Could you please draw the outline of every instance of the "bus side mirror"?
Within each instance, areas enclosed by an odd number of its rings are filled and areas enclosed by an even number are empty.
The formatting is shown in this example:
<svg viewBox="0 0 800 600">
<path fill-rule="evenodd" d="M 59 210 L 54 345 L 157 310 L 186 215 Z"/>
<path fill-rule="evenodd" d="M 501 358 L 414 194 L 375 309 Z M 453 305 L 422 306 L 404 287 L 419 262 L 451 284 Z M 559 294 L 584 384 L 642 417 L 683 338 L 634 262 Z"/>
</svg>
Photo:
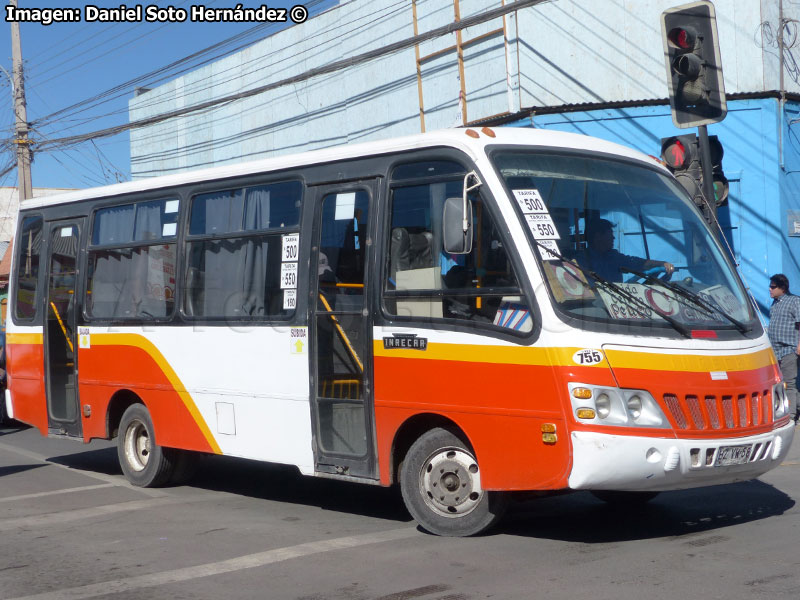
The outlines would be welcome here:
<svg viewBox="0 0 800 600">
<path fill-rule="evenodd" d="M 472 208 L 471 201 L 467 199 L 466 204 L 466 215 L 464 211 L 464 199 L 455 197 L 446 199 L 443 208 L 443 241 L 444 251 L 450 254 L 469 254 L 472 249 L 473 229 L 472 218 Z"/>
</svg>

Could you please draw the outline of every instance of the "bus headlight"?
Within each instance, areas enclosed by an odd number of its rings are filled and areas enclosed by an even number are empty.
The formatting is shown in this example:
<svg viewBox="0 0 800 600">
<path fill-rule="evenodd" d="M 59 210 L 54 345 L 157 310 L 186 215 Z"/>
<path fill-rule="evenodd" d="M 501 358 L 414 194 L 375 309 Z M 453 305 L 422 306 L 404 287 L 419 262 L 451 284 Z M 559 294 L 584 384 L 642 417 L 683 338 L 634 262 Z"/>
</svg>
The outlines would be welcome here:
<svg viewBox="0 0 800 600">
<path fill-rule="evenodd" d="M 665 426 L 667 422 L 663 412 L 651 394 L 642 390 L 621 390 L 626 399 L 626 406 L 629 418 L 636 426 L 657 427 Z"/>
<path fill-rule="evenodd" d="M 606 419 L 610 415 L 611 411 L 611 399 L 607 393 L 602 393 L 597 396 L 595 403 L 595 407 L 598 417 L 602 419 Z"/>
<path fill-rule="evenodd" d="M 668 422 L 662 410 L 651 394 L 644 390 L 635 390 L 595 386 L 576 382 L 569 384 L 570 396 L 573 410 L 573 414 L 580 423 L 586 423 L 608 425 L 643 427 L 663 427 L 668 426 Z"/>
<path fill-rule="evenodd" d="M 776 420 L 788 414 L 789 410 L 788 402 L 789 402 L 785 389 L 784 381 L 774 385 L 772 390 L 773 408 L 773 420 Z"/>
<path fill-rule="evenodd" d="M 641 398 L 637 395 L 633 395 L 627 398 L 627 408 L 629 413 L 634 420 L 638 419 L 641 415 L 642 411 L 642 402 Z"/>
</svg>

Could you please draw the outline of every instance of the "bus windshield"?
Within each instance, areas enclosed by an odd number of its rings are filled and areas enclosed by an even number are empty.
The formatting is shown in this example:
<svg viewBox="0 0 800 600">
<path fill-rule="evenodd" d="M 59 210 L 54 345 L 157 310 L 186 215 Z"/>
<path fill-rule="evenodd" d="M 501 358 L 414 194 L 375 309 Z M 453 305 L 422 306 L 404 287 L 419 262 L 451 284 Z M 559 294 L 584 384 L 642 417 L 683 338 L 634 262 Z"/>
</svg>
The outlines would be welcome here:
<svg viewBox="0 0 800 600">
<path fill-rule="evenodd" d="M 737 329 L 744 333 L 756 319 L 744 288 L 690 200 L 672 179 L 657 170 L 595 156 L 564 155 L 529 151 L 503 151 L 493 154 L 493 160 L 525 222 L 536 251 L 541 258 L 546 281 L 557 309 L 573 318 L 614 324 L 676 329 L 687 337 L 695 330 Z"/>
</svg>

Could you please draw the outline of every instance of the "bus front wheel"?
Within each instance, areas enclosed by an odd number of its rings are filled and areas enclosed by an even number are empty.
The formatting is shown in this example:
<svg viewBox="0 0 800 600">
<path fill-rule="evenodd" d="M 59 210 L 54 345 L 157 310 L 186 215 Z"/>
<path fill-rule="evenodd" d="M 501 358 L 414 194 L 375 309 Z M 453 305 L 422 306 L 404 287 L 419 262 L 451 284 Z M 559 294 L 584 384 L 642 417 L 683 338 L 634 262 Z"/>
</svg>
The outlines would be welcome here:
<svg viewBox="0 0 800 600">
<path fill-rule="evenodd" d="M 155 442 L 153 423 L 148 411 L 143 404 L 133 404 L 127 408 L 123 414 L 120 424 L 117 445 L 118 458 L 123 472 L 128 481 L 138 487 L 156 487 L 164 485 L 171 479 L 176 463 L 176 456 L 173 450 L 159 446 Z"/>
<path fill-rule="evenodd" d="M 401 492 L 407 508 L 416 521 L 426 530 L 433 534 L 445 536 L 467 536 L 477 534 L 492 526 L 502 515 L 508 503 L 508 495 L 500 492 L 490 492 L 482 489 L 478 462 L 466 443 L 453 433 L 440 427 L 425 433 L 412 444 L 402 464 L 400 475 Z"/>
</svg>

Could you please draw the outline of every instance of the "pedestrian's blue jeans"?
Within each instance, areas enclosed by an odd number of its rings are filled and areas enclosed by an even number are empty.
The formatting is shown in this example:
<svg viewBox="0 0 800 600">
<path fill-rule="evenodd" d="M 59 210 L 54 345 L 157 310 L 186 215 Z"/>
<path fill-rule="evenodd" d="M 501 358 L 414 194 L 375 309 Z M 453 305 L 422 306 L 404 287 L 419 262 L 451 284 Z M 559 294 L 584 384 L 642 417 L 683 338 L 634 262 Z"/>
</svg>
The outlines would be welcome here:
<svg viewBox="0 0 800 600">
<path fill-rule="evenodd" d="M 796 416 L 800 411 L 800 407 L 798 404 L 798 395 L 796 386 L 796 382 L 798 370 L 798 356 L 795 352 L 791 352 L 780 359 L 780 367 L 783 378 L 786 384 L 786 390 L 789 402 L 789 414 Z"/>
</svg>

